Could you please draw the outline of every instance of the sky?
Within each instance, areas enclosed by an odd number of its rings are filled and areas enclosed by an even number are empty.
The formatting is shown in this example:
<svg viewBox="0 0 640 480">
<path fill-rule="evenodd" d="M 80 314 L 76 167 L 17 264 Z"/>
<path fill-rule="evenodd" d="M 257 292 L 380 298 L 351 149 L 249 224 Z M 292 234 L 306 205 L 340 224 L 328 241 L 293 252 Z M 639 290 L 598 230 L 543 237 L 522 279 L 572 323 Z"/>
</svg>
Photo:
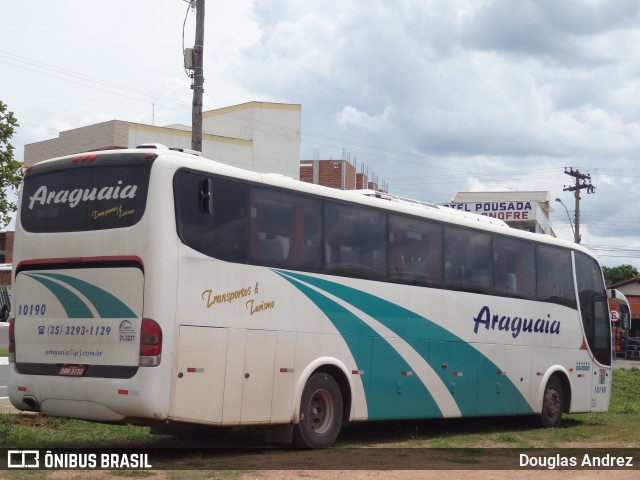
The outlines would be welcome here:
<svg viewBox="0 0 640 480">
<path fill-rule="evenodd" d="M 590 176 L 595 193 L 581 192 L 580 213 L 582 244 L 592 249 L 606 267 L 630 263 L 640 270 L 640 165 L 640 3 L 636 0 L 296 0 L 206 0 L 204 48 L 205 110 L 254 101 L 293 103 L 302 105 L 301 159 L 348 157 L 388 184 L 389 193 L 436 203 L 449 203 L 457 191 L 550 191 L 552 227 L 558 237 L 573 240 L 574 193 L 564 190 L 575 182 L 563 172 L 570 168 Z M 57 137 L 60 131 L 114 119 L 159 125 L 190 124 L 192 91 L 183 67 L 183 47 L 193 47 L 196 14 L 184 0 L 31 0 L 0 3 L 0 97 L 21 123 L 12 141 L 17 159 L 22 160 L 25 144 Z"/>
</svg>

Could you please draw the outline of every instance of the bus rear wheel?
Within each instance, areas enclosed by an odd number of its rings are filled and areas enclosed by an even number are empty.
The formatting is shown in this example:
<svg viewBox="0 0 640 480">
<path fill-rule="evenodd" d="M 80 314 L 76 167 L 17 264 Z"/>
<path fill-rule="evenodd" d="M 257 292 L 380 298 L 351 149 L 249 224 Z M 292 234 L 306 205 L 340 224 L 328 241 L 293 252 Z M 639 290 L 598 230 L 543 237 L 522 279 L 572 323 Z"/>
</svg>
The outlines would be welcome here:
<svg viewBox="0 0 640 480">
<path fill-rule="evenodd" d="M 343 407 L 341 390 L 333 377 L 329 373 L 320 372 L 311 376 L 307 382 L 302 393 L 299 424 L 294 427 L 294 445 L 301 448 L 327 448 L 335 441 L 340 431 L 343 417 Z"/>
<path fill-rule="evenodd" d="M 564 410 L 564 393 L 560 382 L 557 377 L 553 376 L 548 382 L 545 388 L 541 414 L 541 422 L 543 427 L 550 428 L 559 427 L 561 423 L 563 410 Z"/>
</svg>

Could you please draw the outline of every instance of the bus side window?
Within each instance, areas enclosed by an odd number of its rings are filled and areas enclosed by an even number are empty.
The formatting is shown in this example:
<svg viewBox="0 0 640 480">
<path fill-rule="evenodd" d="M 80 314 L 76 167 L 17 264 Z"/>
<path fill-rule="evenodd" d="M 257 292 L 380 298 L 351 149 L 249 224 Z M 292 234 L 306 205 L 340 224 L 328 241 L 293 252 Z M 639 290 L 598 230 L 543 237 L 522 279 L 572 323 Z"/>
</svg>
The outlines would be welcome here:
<svg viewBox="0 0 640 480">
<path fill-rule="evenodd" d="M 388 268 L 390 280 L 408 284 L 428 286 L 440 286 L 442 279 L 442 226 L 434 222 L 395 215 L 389 215 L 389 243 Z"/>
<path fill-rule="evenodd" d="M 248 252 L 247 243 L 247 234 L 249 214 L 248 207 L 248 190 L 246 185 L 242 183 L 216 178 L 214 184 L 214 205 L 213 256 L 223 260 L 243 263 L 247 261 Z"/>
<path fill-rule="evenodd" d="M 498 294 L 513 295 L 528 298 L 535 298 L 535 287 L 535 247 L 533 243 L 528 241 L 495 235 L 493 241 L 494 287 Z"/>
<path fill-rule="evenodd" d="M 186 171 L 179 171 L 174 180 L 174 196 L 176 204 L 176 216 L 178 234 L 184 244 L 206 255 L 224 260 L 238 262 L 247 262 L 247 188 L 243 183 L 217 178 Z"/>
<path fill-rule="evenodd" d="M 560 304 L 574 309 L 577 308 L 573 278 L 573 271 L 571 253 L 569 250 L 559 248 L 546 245 L 536 245 L 536 266 L 537 300 L 544 301 Z"/>
<path fill-rule="evenodd" d="M 255 187 L 251 189 L 250 200 L 252 215 L 250 224 L 251 250 L 251 258 L 255 263 L 285 267 L 295 267 L 309 269 L 319 269 L 321 265 L 321 201 L 300 195 L 287 193 L 276 190 Z"/>
<path fill-rule="evenodd" d="M 486 291 L 492 287 L 491 237 L 488 233 L 448 226 L 444 230 L 444 248 L 445 268 L 444 272 L 446 285 L 453 288 L 471 291 Z"/>
<path fill-rule="evenodd" d="M 604 365 L 610 365 L 611 346 L 609 309 L 607 303 L 605 288 L 600 267 L 593 259 L 580 252 L 575 252 L 576 277 L 578 285 L 578 295 L 585 336 L 591 350 L 598 361 Z"/>
<path fill-rule="evenodd" d="M 326 267 L 328 271 L 355 277 L 380 280 L 386 280 L 387 264 L 386 229 L 386 215 L 382 212 L 360 207 L 340 204 L 333 202 L 325 202 L 324 216 L 326 251 Z"/>
<path fill-rule="evenodd" d="M 211 178 L 185 171 L 177 173 L 174 182 L 174 195 L 176 206 L 176 218 L 178 234 L 184 244 L 202 253 L 213 256 L 213 219 L 211 215 L 203 212 L 203 189 L 208 188 Z"/>
</svg>

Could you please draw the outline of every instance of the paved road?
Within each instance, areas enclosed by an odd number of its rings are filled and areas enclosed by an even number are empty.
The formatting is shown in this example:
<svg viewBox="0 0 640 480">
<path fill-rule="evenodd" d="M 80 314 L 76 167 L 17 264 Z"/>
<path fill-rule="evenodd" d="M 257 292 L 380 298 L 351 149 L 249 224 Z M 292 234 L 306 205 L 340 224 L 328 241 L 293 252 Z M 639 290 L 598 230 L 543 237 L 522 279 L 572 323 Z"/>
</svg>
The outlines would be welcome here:
<svg viewBox="0 0 640 480">
<path fill-rule="evenodd" d="M 8 349 L 8 323 L 4 322 L 0 322 L 0 349 Z"/>
<path fill-rule="evenodd" d="M 7 386 L 8 382 L 9 372 L 9 367 L 7 363 L 5 365 L 6 357 L 0 357 L 0 398 L 8 396 Z"/>
</svg>

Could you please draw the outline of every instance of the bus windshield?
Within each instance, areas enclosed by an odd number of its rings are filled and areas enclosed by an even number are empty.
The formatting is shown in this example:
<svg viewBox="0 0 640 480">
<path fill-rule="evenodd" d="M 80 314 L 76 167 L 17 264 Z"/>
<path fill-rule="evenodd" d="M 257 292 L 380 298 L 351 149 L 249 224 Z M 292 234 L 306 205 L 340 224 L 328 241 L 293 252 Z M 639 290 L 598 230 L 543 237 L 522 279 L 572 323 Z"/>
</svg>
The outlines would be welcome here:
<svg viewBox="0 0 640 480">
<path fill-rule="evenodd" d="M 26 232 L 41 233 L 90 231 L 126 227 L 136 224 L 144 214 L 151 166 L 155 156 L 147 153 L 124 153 L 115 155 L 96 155 L 63 159 L 34 167 L 25 176 L 23 194 L 23 207 L 21 211 L 21 222 Z"/>
</svg>

